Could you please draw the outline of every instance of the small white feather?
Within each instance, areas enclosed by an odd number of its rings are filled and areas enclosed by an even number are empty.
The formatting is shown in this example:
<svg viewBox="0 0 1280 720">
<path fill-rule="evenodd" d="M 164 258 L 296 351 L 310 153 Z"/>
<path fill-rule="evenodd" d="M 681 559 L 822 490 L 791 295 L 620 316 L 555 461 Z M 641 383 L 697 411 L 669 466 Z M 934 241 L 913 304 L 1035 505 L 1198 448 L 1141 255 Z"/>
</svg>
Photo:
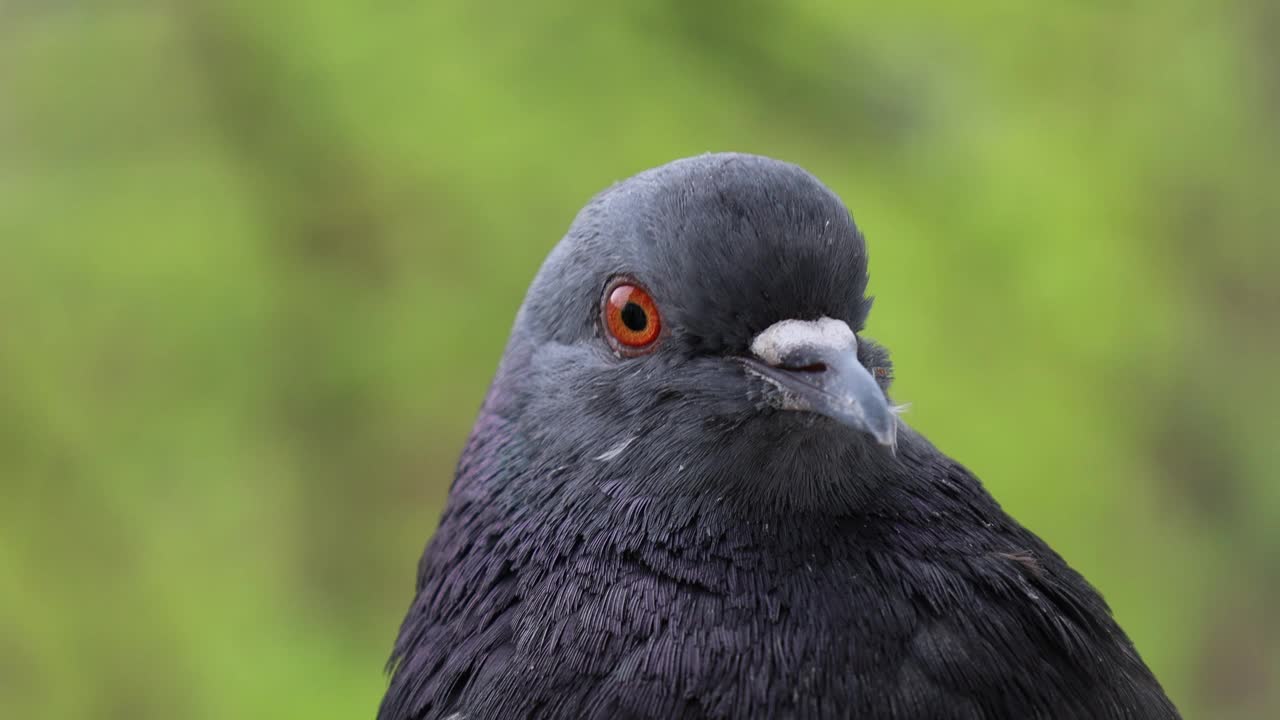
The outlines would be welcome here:
<svg viewBox="0 0 1280 720">
<path fill-rule="evenodd" d="M 605 462 L 612 461 L 622 454 L 627 448 L 636 438 L 633 436 L 623 440 L 610 449 L 595 457 L 594 460 Z"/>
</svg>

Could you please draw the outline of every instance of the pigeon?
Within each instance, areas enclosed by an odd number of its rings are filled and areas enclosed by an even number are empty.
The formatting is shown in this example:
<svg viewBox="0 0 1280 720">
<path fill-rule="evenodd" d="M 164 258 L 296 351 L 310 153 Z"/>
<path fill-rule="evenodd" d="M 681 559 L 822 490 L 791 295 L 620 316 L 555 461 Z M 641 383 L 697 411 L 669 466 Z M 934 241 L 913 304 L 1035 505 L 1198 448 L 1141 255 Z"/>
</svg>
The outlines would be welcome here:
<svg viewBox="0 0 1280 720">
<path fill-rule="evenodd" d="M 441 521 L 418 566 L 416 591 L 395 643 L 379 720 L 526 718 L 883 718 L 887 719 L 1178 718 L 1178 712 L 1094 588 L 1043 541 L 1006 514 L 974 475 L 906 424 L 888 393 L 893 374 L 888 351 L 862 333 L 869 309 L 866 241 L 842 201 L 812 174 L 793 164 L 749 154 L 719 153 L 678 160 L 612 185 L 583 208 L 533 280 L 459 463 Z"/>
</svg>

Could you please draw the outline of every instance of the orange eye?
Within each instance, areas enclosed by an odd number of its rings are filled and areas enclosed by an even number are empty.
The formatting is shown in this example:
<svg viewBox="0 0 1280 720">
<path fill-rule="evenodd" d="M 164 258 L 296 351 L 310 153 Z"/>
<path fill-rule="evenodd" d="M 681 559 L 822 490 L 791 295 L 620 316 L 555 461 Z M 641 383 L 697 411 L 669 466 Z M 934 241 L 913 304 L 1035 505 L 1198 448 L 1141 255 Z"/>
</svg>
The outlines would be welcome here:
<svg viewBox="0 0 1280 720">
<path fill-rule="evenodd" d="M 602 303 L 603 322 L 616 351 L 623 355 L 633 356 L 645 353 L 653 348 L 661 331 L 661 320 L 657 307 L 649 293 L 633 281 L 621 278 L 612 282 L 606 289 Z"/>
</svg>

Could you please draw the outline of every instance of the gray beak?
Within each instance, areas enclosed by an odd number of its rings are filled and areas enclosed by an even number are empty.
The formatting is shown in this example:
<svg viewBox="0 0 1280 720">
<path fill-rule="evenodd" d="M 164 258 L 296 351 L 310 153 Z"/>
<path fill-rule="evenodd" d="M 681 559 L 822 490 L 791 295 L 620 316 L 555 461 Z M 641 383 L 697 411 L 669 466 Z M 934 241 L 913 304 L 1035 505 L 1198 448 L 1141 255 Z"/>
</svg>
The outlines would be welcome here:
<svg viewBox="0 0 1280 720">
<path fill-rule="evenodd" d="M 870 372 L 857 360 L 857 338 L 845 322 L 828 318 L 811 321 L 787 320 L 776 323 L 759 334 L 751 344 L 752 357 L 745 360 L 748 369 L 772 384 L 780 391 L 781 409 L 807 411 L 823 415 L 870 435 L 881 445 L 893 446 L 896 438 L 896 417 L 883 392 Z"/>
</svg>

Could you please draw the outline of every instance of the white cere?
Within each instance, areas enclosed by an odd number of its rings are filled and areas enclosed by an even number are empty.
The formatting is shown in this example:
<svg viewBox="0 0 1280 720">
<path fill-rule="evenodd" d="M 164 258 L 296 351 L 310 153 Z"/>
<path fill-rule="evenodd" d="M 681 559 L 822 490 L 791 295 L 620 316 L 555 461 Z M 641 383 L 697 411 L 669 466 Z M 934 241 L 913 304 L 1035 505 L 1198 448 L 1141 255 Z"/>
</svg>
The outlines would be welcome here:
<svg viewBox="0 0 1280 720">
<path fill-rule="evenodd" d="M 780 365 L 785 355 L 797 347 L 826 348 L 843 351 L 856 350 L 857 345 L 856 336 L 845 322 L 827 317 L 809 321 L 791 319 L 777 322 L 756 336 L 751 345 L 751 352 L 770 365 Z"/>
</svg>

